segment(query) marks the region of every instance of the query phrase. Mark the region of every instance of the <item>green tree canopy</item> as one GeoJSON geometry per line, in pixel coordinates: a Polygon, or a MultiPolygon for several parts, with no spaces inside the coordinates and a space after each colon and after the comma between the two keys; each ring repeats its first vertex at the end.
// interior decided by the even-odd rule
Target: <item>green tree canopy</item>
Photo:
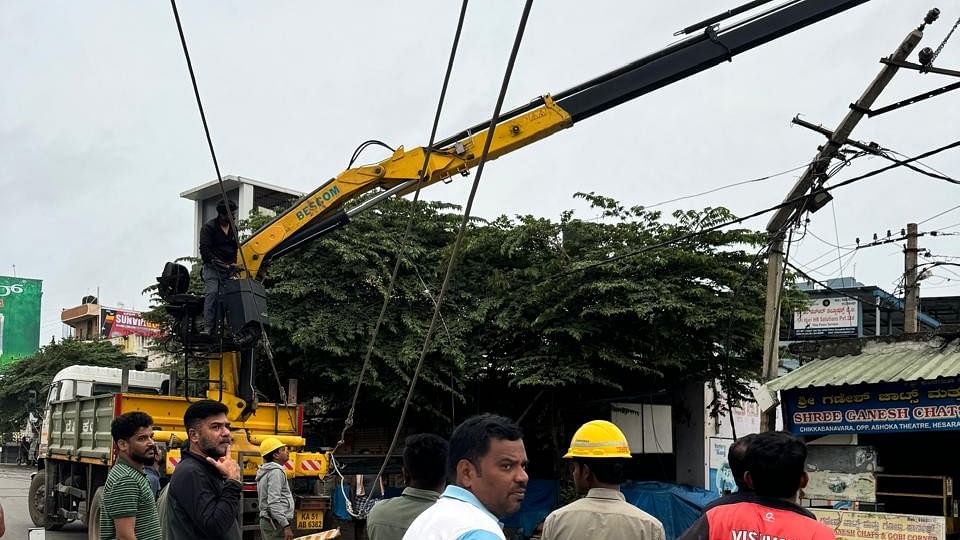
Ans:
{"type": "MultiPolygon", "coordinates": [[[[736,396],[746,392],[741,382],[753,377],[760,364],[764,286],[762,272],[747,273],[765,237],[761,233],[740,228],[711,232],[604,264],[590,266],[695,232],[734,217],[723,207],[673,213],[672,219],[598,195],[577,194],[602,214],[598,220],[580,220],[569,210],[557,221],[532,216],[500,217],[492,221],[472,220],[455,279],[442,308],[443,319],[428,355],[414,404],[421,422],[449,421],[453,408],[470,411],[491,408],[518,416],[538,393],[601,399],[622,395],[669,391],[682,382],[721,379],[736,396]]],[[[376,345],[360,403],[376,411],[400,406],[421,348],[459,220],[458,207],[440,203],[414,203],[394,199],[356,218],[345,228],[322,237],[270,265],[265,284],[269,292],[270,336],[282,376],[299,378],[301,397],[322,396],[339,415],[349,401],[386,291],[400,238],[411,212],[414,216],[396,287],[376,345]]],[[[273,376],[263,362],[259,389],[271,394],[273,376]]]]}
{"type": "Polygon", "coordinates": [[[15,431],[23,428],[29,412],[39,413],[34,407],[42,407],[54,375],[62,369],[74,365],[86,365],[108,367],[127,367],[133,369],[141,359],[123,353],[120,348],[107,341],[80,341],[72,339],[66,339],[58,343],[51,343],[33,355],[6,366],[0,372],[0,432],[15,431]],[[36,403],[30,403],[31,390],[36,397],[36,403]]]}

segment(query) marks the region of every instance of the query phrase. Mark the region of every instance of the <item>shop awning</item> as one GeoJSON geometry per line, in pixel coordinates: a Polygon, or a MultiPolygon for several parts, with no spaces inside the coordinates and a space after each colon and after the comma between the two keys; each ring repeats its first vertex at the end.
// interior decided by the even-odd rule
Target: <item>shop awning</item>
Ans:
{"type": "Polygon", "coordinates": [[[922,380],[960,376],[960,339],[947,343],[940,337],[924,341],[876,342],[865,343],[858,354],[821,358],[805,364],[799,368],[764,385],[771,392],[802,388],[922,380]]]}

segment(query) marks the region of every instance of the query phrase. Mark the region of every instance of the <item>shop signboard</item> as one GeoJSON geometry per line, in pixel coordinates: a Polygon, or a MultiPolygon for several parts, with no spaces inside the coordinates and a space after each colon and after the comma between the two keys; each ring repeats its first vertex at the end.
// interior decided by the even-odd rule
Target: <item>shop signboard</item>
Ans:
{"type": "Polygon", "coordinates": [[[845,297],[815,298],[809,300],[805,310],[794,312],[792,337],[796,339],[826,337],[855,337],[859,335],[859,327],[860,321],[859,312],[860,306],[857,300],[845,297]]]}
{"type": "Polygon", "coordinates": [[[138,335],[146,337],[155,337],[161,334],[161,330],[158,324],[144,320],[141,313],[136,311],[105,308],[101,310],[101,337],[106,338],[122,337],[132,335],[138,335]]]}
{"type": "Polygon", "coordinates": [[[819,521],[833,530],[837,540],[946,540],[946,518],[942,516],[915,515],[821,509],[809,509],[819,521]]]}
{"type": "Polygon", "coordinates": [[[822,435],[831,434],[960,431],[960,378],[942,379],[835,387],[815,387],[781,391],[785,410],[785,422],[788,430],[798,435],[822,435]]]}
{"type": "Polygon", "coordinates": [[[39,349],[40,333],[40,316],[42,289],[42,280],[0,276],[0,367],[36,353],[39,349]]]}

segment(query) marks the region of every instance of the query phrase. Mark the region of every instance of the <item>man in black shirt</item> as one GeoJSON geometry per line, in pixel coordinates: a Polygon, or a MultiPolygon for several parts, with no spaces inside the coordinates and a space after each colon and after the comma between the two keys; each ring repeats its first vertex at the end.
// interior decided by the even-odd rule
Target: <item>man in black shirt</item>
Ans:
{"type": "Polygon", "coordinates": [[[237,270],[236,264],[238,247],[230,219],[230,215],[236,216],[237,205],[233,202],[229,202],[230,212],[228,216],[226,204],[221,201],[217,206],[218,217],[204,224],[199,235],[199,250],[203,265],[202,272],[205,292],[204,313],[204,332],[213,332],[218,323],[217,312],[218,298],[223,281],[229,279],[237,270]]]}
{"type": "Polygon", "coordinates": [[[221,403],[209,400],[200,400],[191,404],[184,413],[184,425],[187,431],[188,445],[181,448],[181,459],[169,482],[163,525],[166,540],[241,540],[242,536],[239,520],[242,483],[242,466],[232,458],[230,422],[227,417],[228,408],[221,403]]]}

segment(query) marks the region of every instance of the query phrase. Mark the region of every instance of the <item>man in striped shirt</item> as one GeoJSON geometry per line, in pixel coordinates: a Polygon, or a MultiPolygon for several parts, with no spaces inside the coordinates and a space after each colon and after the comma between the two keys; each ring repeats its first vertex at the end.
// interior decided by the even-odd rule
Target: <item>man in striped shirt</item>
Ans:
{"type": "Polygon", "coordinates": [[[116,417],[111,424],[111,432],[117,452],[118,458],[110,470],[104,487],[100,520],[100,540],[161,540],[161,531],[155,498],[143,470],[145,465],[154,463],[157,453],[153,439],[152,418],[144,412],[132,412],[116,417]]]}

